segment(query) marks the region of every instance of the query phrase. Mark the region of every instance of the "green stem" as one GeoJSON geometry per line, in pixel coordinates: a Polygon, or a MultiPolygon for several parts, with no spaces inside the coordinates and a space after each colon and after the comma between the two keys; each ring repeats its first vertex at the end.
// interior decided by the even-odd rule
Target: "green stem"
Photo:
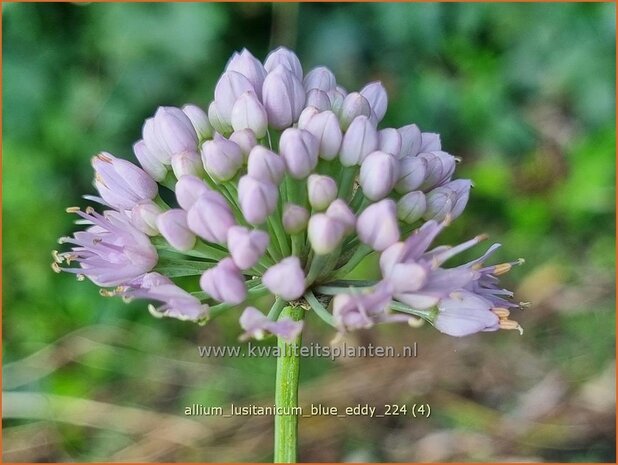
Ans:
{"type": "MultiPolygon", "coordinates": [[[[296,463],[297,456],[298,415],[292,412],[298,405],[298,387],[300,363],[299,351],[301,340],[300,334],[291,344],[280,337],[278,338],[279,356],[277,360],[277,365],[275,395],[275,404],[278,410],[285,414],[276,414],[275,419],[274,446],[274,463],[296,463]]],[[[290,318],[297,322],[304,318],[304,310],[299,307],[287,306],[281,313],[281,318],[290,318]]]]}
{"type": "Polygon", "coordinates": [[[315,296],[312,291],[308,291],[304,296],[307,302],[318,317],[331,326],[336,327],[333,316],[321,303],[315,296]]]}

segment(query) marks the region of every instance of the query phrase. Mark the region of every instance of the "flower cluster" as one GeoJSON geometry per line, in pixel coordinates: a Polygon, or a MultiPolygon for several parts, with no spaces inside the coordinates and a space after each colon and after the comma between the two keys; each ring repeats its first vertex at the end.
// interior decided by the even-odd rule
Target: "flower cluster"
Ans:
{"type": "Polygon", "coordinates": [[[302,323],[278,317],[285,304],[301,305],[341,332],[369,327],[382,322],[414,323],[424,319],[446,334],[462,336],[482,331],[522,328],[508,317],[515,305],[510,291],[501,288],[497,277],[522,261],[485,266],[497,243],[477,260],[451,268],[444,267],[445,261],[485,239],[481,235],[454,247],[429,247],[443,228],[464,211],[471,187],[470,180],[452,179],[458,159],[442,150],[439,134],[422,132],[415,123],[398,128],[378,128],[387,110],[387,93],[380,82],[370,83],[357,92],[346,92],[329,69],[319,66],[305,74],[297,55],[284,48],[277,48],[262,63],[246,50],[233,54],[216,85],[213,100],[205,111],[194,105],[160,108],[143,125],[142,137],[132,148],[141,167],[103,151],[92,159],[98,196],[86,196],[104,206],[104,212],[71,208],[86,228],[59,242],[73,244],[72,250],[54,253],[54,270],[75,273],[104,288],[101,294],[155,300],[162,305],[149,307],[153,314],[203,323],[237,306],[245,307],[240,319],[244,337],[261,337],[268,332],[291,340],[302,330],[302,323]],[[370,253],[378,253],[382,280],[376,281],[345,280],[349,273],[370,253]],[[267,316],[250,304],[253,300],[270,294],[276,300],[267,316]]]}

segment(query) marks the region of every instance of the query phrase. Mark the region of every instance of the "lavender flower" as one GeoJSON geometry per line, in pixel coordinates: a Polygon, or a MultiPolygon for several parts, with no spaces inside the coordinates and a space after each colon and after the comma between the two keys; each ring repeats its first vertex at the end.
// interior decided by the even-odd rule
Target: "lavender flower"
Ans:
{"type": "Polygon", "coordinates": [[[68,210],[79,215],[83,229],[59,241],[72,245],[70,250],[54,253],[53,268],[87,278],[100,286],[116,288],[102,294],[159,301],[159,307],[149,306],[152,314],[203,323],[245,302],[240,321],[244,338],[261,338],[268,333],[289,341],[299,336],[304,323],[278,317],[284,301],[290,306],[312,307],[314,314],[342,333],[383,323],[409,323],[415,326],[419,318],[444,333],[457,336],[501,329],[522,329],[509,315],[519,307],[499,277],[524,260],[489,265],[485,263],[500,246],[494,243],[480,258],[459,265],[447,266],[461,254],[486,238],[482,234],[455,246],[430,246],[441,231],[463,212],[470,196],[471,180],[454,179],[457,158],[443,150],[439,135],[410,124],[398,128],[378,127],[388,109],[388,95],[383,85],[376,81],[349,92],[338,84],[331,70],[318,66],[304,75],[300,60],[291,50],[280,48],[270,53],[263,63],[246,49],[233,54],[217,82],[212,100],[203,106],[161,107],[143,123],[142,138],[132,146],[141,168],[104,152],[93,159],[98,197],[86,197],[105,206],[104,212],[68,210]],[[371,252],[379,254],[380,276],[375,282],[350,279],[350,271],[371,252]],[[276,302],[267,316],[255,307],[269,297],[276,302]],[[410,224],[419,226],[410,234],[410,224]]]}

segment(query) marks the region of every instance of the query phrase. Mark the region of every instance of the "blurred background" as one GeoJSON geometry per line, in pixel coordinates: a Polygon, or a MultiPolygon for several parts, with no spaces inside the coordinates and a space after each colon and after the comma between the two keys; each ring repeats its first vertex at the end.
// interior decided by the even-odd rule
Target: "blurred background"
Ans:
{"type": "MultiPolygon", "coordinates": [[[[415,121],[423,130],[441,132],[444,149],[463,158],[457,176],[473,178],[475,185],[466,213],[447,230],[440,242],[455,243],[485,231],[504,245],[496,260],[526,257],[526,264],[504,277],[519,299],[533,304],[515,316],[526,332],[484,333],[458,340],[428,328],[385,327],[347,337],[350,344],[419,344],[417,359],[302,359],[300,403],[322,403],[332,406],[429,403],[431,418],[391,417],[386,419],[317,417],[300,420],[301,461],[496,461],[615,462],[615,4],[3,4],[3,461],[271,461],[272,417],[184,417],[184,405],[273,404],[275,359],[199,359],[197,344],[238,344],[237,314],[203,327],[149,316],[145,303],[100,298],[95,285],[51,272],[51,250],[57,248],[56,239],[74,229],[65,207],[84,204],[80,195],[93,192],[90,157],[102,149],[132,159],[131,144],[140,137],[142,122],[160,105],[209,104],[217,78],[232,52],[246,46],[260,59],[276,44],[295,48],[306,70],[318,65],[329,65],[342,85],[354,91],[370,80],[381,79],[389,91],[390,103],[384,125],[397,127],[415,121]]],[[[315,319],[309,320],[304,341],[328,344],[335,334],[315,319]]],[[[355,273],[369,277],[377,274],[375,259],[369,258],[355,273]]]]}

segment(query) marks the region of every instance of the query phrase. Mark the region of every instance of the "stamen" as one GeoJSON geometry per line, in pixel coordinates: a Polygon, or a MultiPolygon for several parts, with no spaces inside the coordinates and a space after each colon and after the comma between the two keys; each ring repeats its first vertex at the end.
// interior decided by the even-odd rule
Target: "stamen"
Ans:
{"type": "Polygon", "coordinates": [[[491,309],[491,311],[495,314],[501,319],[507,319],[510,314],[510,312],[507,308],[496,307],[491,309]]]}
{"type": "Polygon", "coordinates": [[[57,262],[53,262],[51,265],[52,270],[57,273],[61,273],[62,270],[57,262]]]}
{"type": "Polygon", "coordinates": [[[425,320],[419,317],[410,317],[407,322],[410,327],[414,328],[418,328],[422,327],[425,323],[425,320]]]}
{"type": "Polygon", "coordinates": [[[73,207],[69,207],[64,210],[68,213],[76,213],[80,211],[80,207],[75,206],[73,207]]]}
{"type": "Polygon", "coordinates": [[[91,214],[95,213],[94,207],[93,209],[91,206],[88,206],[85,211],[86,211],[87,214],[91,214]]]}
{"type": "Polygon", "coordinates": [[[99,288],[99,294],[104,297],[112,297],[116,295],[115,289],[114,291],[109,291],[111,290],[101,288],[100,290],[99,288]]]}
{"type": "Polygon", "coordinates": [[[508,320],[500,320],[499,325],[500,329],[509,330],[518,330],[521,336],[522,334],[523,336],[523,329],[519,324],[518,322],[511,320],[506,319],[508,320]]]}
{"type": "Polygon", "coordinates": [[[85,275],[83,274],[76,274],[76,277],[77,281],[84,281],[85,279],[85,275]]]}
{"type": "Polygon", "coordinates": [[[528,308],[532,305],[531,302],[527,302],[526,301],[522,302],[519,302],[519,307],[522,309],[528,308]]]}
{"type": "Polygon", "coordinates": [[[161,318],[164,316],[163,313],[159,312],[154,305],[150,304],[148,306],[148,310],[151,315],[157,318],[161,318]]]}
{"type": "Polygon", "coordinates": [[[52,252],[52,256],[54,260],[55,263],[59,264],[63,263],[64,260],[62,256],[60,256],[58,251],[57,250],[53,250],[52,252]]]}
{"type": "Polygon", "coordinates": [[[99,153],[93,158],[96,158],[104,162],[111,163],[112,163],[112,159],[103,153],[99,153]]]}

